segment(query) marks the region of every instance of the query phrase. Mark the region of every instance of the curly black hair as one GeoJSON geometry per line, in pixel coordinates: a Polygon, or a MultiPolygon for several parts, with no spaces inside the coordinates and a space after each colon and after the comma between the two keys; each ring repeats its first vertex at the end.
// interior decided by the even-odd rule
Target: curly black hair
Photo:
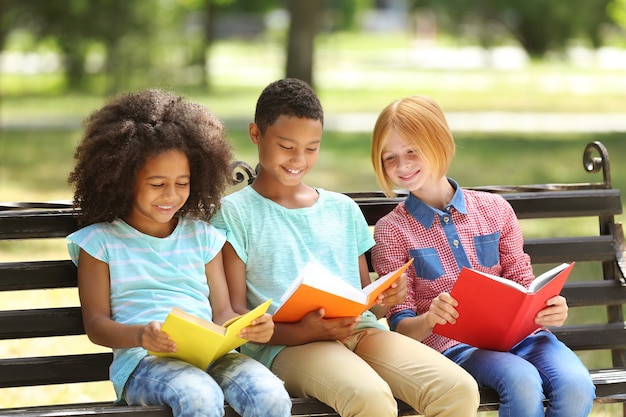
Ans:
{"type": "Polygon", "coordinates": [[[209,220],[220,206],[220,200],[231,179],[232,148],[226,137],[224,126],[205,106],[187,101],[181,96],[155,89],[124,94],[112,99],[100,109],[94,112],[85,120],[83,137],[75,152],[75,168],[68,176],[68,183],[75,186],[74,202],[80,226],[122,218],[130,213],[137,173],[145,163],[146,159],[171,150],[181,150],[189,160],[191,180],[189,198],[177,214],[209,220]]]}
{"type": "Polygon", "coordinates": [[[267,127],[273,125],[281,114],[285,116],[318,120],[323,124],[323,109],[317,96],[313,89],[305,82],[299,79],[293,78],[286,78],[274,82],[265,87],[257,101],[254,121],[263,135],[267,127]]]}

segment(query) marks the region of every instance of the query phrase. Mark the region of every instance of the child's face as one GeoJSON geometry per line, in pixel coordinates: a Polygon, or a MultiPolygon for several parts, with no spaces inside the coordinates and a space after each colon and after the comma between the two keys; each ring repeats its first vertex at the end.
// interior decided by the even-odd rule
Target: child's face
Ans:
{"type": "Polygon", "coordinates": [[[172,150],[147,159],[144,165],[138,172],[134,191],[133,205],[130,213],[125,220],[129,224],[141,232],[158,237],[163,237],[170,234],[175,224],[174,215],[184,204],[189,196],[190,190],[190,169],[187,156],[182,151],[172,150]]]}
{"type": "Polygon", "coordinates": [[[432,174],[430,166],[426,161],[422,160],[416,152],[408,145],[393,131],[389,136],[381,154],[382,164],[386,174],[394,184],[410,191],[415,191],[421,188],[425,184],[432,179],[432,174]]]}
{"type": "Polygon", "coordinates": [[[321,121],[303,118],[280,116],[275,123],[267,128],[263,136],[255,124],[250,125],[250,135],[253,142],[258,146],[259,154],[259,162],[263,170],[271,176],[279,183],[288,186],[298,185],[306,173],[310,171],[318,159],[323,129],[321,121]]]}

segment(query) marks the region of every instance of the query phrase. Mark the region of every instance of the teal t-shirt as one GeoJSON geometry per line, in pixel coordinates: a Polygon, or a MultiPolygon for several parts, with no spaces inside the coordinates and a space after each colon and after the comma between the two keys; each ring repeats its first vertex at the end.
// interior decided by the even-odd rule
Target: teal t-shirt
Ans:
{"type": "MultiPolygon", "coordinates": [[[[312,262],[320,264],[355,287],[361,288],[358,257],[374,245],[372,233],[358,205],[349,197],[339,193],[316,189],[319,194],[317,202],[308,208],[288,209],[259,194],[249,186],[224,198],[221,209],[213,218],[214,225],[225,230],[227,239],[246,266],[247,296],[248,309],[255,307],[270,298],[274,299],[268,312],[272,313],[278,308],[280,298],[307,263],[312,262]]],[[[284,346],[273,346],[248,343],[240,350],[270,367],[273,360],[284,346]]],[[[380,325],[373,314],[368,311],[363,314],[359,327],[385,327],[380,325]]]]}
{"type": "MultiPolygon", "coordinates": [[[[130,325],[145,325],[152,321],[162,322],[173,307],[178,307],[189,313],[208,320],[212,320],[212,312],[209,300],[209,289],[204,266],[219,253],[225,241],[224,233],[203,221],[181,218],[172,234],[164,238],[157,238],[140,232],[121,220],[90,225],[75,232],[67,237],[68,250],[74,263],[78,264],[78,255],[81,249],[109,266],[110,284],[111,319],[117,322],[130,325]]],[[[114,357],[110,370],[110,377],[119,400],[127,380],[147,351],[139,347],[124,349],[113,349],[114,357]]]]}

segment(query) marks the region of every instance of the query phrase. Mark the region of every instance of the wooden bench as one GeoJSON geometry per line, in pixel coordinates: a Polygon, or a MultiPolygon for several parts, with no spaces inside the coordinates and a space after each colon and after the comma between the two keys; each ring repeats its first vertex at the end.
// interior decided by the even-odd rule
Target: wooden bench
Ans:
{"type": "MultiPolygon", "coordinates": [[[[546,233],[549,237],[536,237],[526,231],[525,248],[537,268],[564,262],[576,261],[577,265],[563,291],[571,308],[567,325],[553,331],[571,348],[583,355],[593,351],[602,356],[599,367],[589,366],[597,391],[597,403],[626,403],[626,331],[623,315],[623,305],[626,301],[626,285],[623,274],[626,267],[624,235],[621,224],[615,221],[615,216],[622,213],[620,190],[612,188],[608,154],[602,143],[592,142],[584,149],[583,160],[585,170],[602,179],[598,182],[520,186],[478,187],[484,191],[500,193],[512,204],[525,229],[527,222],[548,222],[552,231],[546,233]],[[573,218],[588,218],[593,224],[581,233],[572,233],[569,229],[573,218]]],[[[108,380],[108,367],[112,358],[111,353],[76,353],[60,356],[50,356],[43,348],[35,357],[0,357],[0,388],[38,386],[108,380]]],[[[68,204],[0,203],[0,243],[4,241],[63,238],[77,227],[68,204]]],[[[84,334],[79,306],[39,308],[30,304],[17,309],[0,311],[0,340],[61,337],[84,334]]],[[[76,270],[70,260],[40,260],[33,252],[34,261],[0,262],[0,292],[14,292],[16,299],[30,291],[77,287],[76,270]]],[[[171,416],[170,410],[162,407],[138,407],[114,406],[111,402],[82,403],[0,409],[0,416],[70,415],[75,416],[171,416]]],[[[378,192],[366,193],[348,193],[359,205],[371,225],[395,206],[403,197],[388,199],[378,192]]],[[[311,415],[336,416],[333,410],[316,400],[293,398],[293,415],[311,415]]],[[[497,396],[492,390],[481,390],[481,411],[497,410],[497,396]]],[[[254,179],[254,171],[244,163],[239,163],[235,169],[236,182],[244,184],[254,179]]],[[[401,416],[416,414],[402,402],[399,407],[401,416]]],[[[226,407],[226,416],[236,416],[230,408],[226,407]]]]}

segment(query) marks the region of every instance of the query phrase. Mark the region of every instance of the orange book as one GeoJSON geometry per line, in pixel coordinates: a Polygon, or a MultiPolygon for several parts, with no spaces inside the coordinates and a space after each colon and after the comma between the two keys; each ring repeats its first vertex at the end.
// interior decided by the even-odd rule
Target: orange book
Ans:
{"type": "Polygon", "coordinates": [[[159,352],[147,351],[152,355],[162,357],[169,357],[183,360],[202,369],[206,370],[211,362],[246,343],[246,339],[237,337],[243,328],[249,326],[253,320],[263,315],[271,303],[270,299],[245,314],[232,318],[222,326],[187,313],[178,308],[173,308],[166,318],[161,328],[165,332],[177,343],[177,352],[159,352]]]}
{"type": "Polygon", "coordinates": [[[409,266],[413,262],[413,258],[400,268],[379,278],[362,289],[356,288],[319,265],[310,263],[305,266],[296,279],[280,299],[281,305],[273,315],[273,321],[278,322],[296,322],[300,320],[308,313],[321,308],[325,309],[325,318],[354,317],[359,316],[374,305],[379,295],[391,286],[409,266]]]}
{"type": "Polygon", "coordinates": [[[433,333],[443,336],[480,348],[501,351],[507,351],[540,327],[533,322],[538,312],[546,306],[546,301],[559,294],[574,265],[564,263],[535,278],[528,289],[517,283],[508,279],[484,273],[471,269],[463,268],[450,294],[458,301],[457,309],[459,316],[455,324],[435,325],[433,333]]]}

